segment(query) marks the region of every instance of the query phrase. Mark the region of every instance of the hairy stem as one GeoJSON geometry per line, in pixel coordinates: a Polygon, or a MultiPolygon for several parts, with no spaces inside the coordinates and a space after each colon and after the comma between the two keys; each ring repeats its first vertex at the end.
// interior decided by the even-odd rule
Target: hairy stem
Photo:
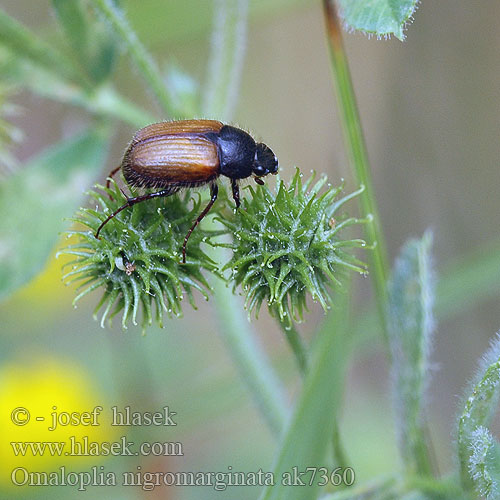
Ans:
{"type": "Polygon", "coordinates": [[[307,350],[300,334],[296,329],[293,323],[290,325],[282,323],[284,322],[279,321],[280,326],[293,352],[298,366],[302,376],[306,374],[308,366],[308,361],[307,350]]]}

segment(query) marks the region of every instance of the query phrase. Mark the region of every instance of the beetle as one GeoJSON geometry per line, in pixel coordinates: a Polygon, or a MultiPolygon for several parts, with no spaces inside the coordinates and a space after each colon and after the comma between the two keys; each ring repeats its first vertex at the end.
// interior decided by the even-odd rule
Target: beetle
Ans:
{"type": "Polygon", "coordinates": [[[278,160],[272,150],[265,144],[256,142],[247,132],[233,126],[214,120],[182,120],[156,123],[147,126],[136,132],[126,150],[121,164],[111,172],[109,178],[121,170],[126,183],[132,187],[160,190],[158,191],[134,197],[127,197],[127,202],[105,219],[94,234],[97,239],[103,227],[122,210],[133,205],[153,198],[170,196],[184,188],[210,185],[211,200],[192,225],[185,237],[182,250],[182,263],[186,263],[186,251],[187,243],[192,232],[210,210],[217,198],[218,192],[217,179],[222,175],[230,178],[233,198],[237,208],[240,206],[239,180],[253,176],[257,184],[264,184],[261,178],[269,174],[276,174],[278,169],[278,160]]]}

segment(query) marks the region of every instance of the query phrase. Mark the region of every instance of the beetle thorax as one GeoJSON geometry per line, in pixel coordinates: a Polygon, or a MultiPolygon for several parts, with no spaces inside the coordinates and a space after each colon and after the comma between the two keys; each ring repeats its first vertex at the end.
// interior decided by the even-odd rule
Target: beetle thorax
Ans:
{"type": "Polygon", "coordinates": [[[254,160],[256,148],[256,144],[254,140],[250,135],[243,131],[234,127],[225,125],[218,134],[218,145],[220,160],[220,170],[221,174],[234,179],[240,179],[248,177],[252,174],[252,167],[254,160]]]}

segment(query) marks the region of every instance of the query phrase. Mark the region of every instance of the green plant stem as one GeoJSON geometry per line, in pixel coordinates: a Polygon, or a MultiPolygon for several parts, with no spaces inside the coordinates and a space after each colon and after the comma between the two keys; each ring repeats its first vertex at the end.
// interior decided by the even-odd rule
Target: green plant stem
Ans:
{"type": "Polygon", "coordinates": [[[136,128],[140,128],[147,124],[158,120],[158,118],[139,107],[118,92],[111,83],[95,86],[91,89],[86,87],[79,78],[77,82],[72,81],[66,73],[58,71],[26,56],[26,60],[19,59],[11,46],[9,50],[9,61],[6,71],[8,75],[7,80],[12,86],[25,88],[31,92],[44,98],[70,105],[80,107],[91,113],[104,117],[118,119],[130,124],[136,128]]]}
{"type": "Polygon", "coordinates": [[[106,19],[111,25],[116,33],[121,39],[143,78],[150,86],[157,98],[163,109],[171,118],[175,118],[175,107],[171,101],[160,72],[154,60],[140,41],[128,22],[122,10],[114,4],[112,0],[91,0],[98,10],[102,12],[106,19]]]}
{"type": "MultiPolygon", "coordinates": [[[[337,15],[336,8],[331,0],[323,0],[331,62],[333,79],[340,111],[344,138],[352,171],[358,183],[365,188],[360,195],[360,202],[363,217],[370,218],[364,226],[367,242],[374,247],[370,255],[371,267],[374,277],[372,281],[374,286],[376,302],[387,350],[389,352],[389,347],[386,318],[387,296],[388,259],[374,192],[365,144],[345,51],[343,46],[340,23],[337,15]]],[[[335,420],[332,439],[334,455],[339,464],[346,465],[347,459],[339,438],[339,432],[337,420],[335,420]]],[[[337,326],[335,319],[332,326],[337,326]]],[[[344,373],[345,369],[339,372],[344,373]]],[[[346,299],[346,309],[348,304],[346,299]]]]}
{"type": "Polygon", "coordinates": [[[299,369],[302,376],[305,376],[308,367],[308,363],[307,350],[300,334],[292,323],[291,325],[285,324],[279,320],[278,322],[294,354],[299,369]]]}
{"type": "Polygon", "coordinates": [[[367,242],[375,247],[370,254],[372,272],[378,311],[381,321],[384,326],[383,331],[387,347],[388,343],[386,324],[386,318],[388,263],[386,248],[377,207],[367,154],[358,111],[346,56],[342,41],[341,26],[333,0],[323,0],[324,9],[331,60],[333,78],[340,112],[344,136],[351,167],[358,183],[365,186],[365,191],[359,196],[363,217],[371,216],[373,220],[364,225],[367,242]]]}
{"type": "Polygon", "coordinates": [[[242,314],[242,303],[222,281],[217,279],[213,284],[216,309],[220,322],[220,330],[237,368],[252,394],[258,406],[272,431],[278,436],[283,430],[287,415],[283,389],[268,360],[255,339],[255,334],[251,329],[247,320],[242,314]]]}

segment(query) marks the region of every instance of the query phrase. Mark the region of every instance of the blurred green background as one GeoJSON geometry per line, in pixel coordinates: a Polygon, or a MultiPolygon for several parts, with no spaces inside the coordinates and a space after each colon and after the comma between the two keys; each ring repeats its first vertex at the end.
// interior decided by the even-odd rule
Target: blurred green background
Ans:
{"type": "MultiPolygon", "coordinates": [[[[379,41],[362,35],[344,34],[365,133],[384,228],[392,257],[408,237],[421,235],[428,227],[434,231],[436,269],[438,274],[459,258],[500,247],[498,231],[499,197],[500,36],[497,27],[500,3],[458,0],[423,1],[407,31],[407,41],[379,41]]],[[[75,292],[61,283],[60,262],[51,257],[44,274],[0,306],[0,379],[2,390],[2,419],[6,419],[15,399],[33,401],[37,390],[83,407],[129,405],[136,411],[157,410],[168,404],[178,415],[176,428],[143,428],[127,433],[134,441],[182,441],[186,455],[164,461],[149,457],[83,461],[74,465],[76,471],[100,464],[108,470],[162,469],[216,471],[270,469],[276,444],[236,371],[218,333],[218,325],[212,308],[199,297],[197,312],[186,309],[185,319],[167,321],[163,330],[151,327],[143,338],[139,328],[122,332],[117,321],[113,328],[104,330],[90,317],[99,295],[85,297],[76,310],[70,305],[75,292]]],[[[348,192],[356,187],[349,177],[330,74],[320,1],[299,0],[251,1],[247,51],[235,122],[272,146],[279,159],[284,178],[289,178],[295,166],[327,173],[333,184],[346,176],[348,192]]],[[[439,323],[435,339],[433,382],[429,392],[428,419],[440,471],[450,469],[457,401],[490,337],[499,329],[498,305],[500,282],[498,287],[478,302],[471,295],[471,303],[439,323]]],[[[379,343],[372,343],[356,355],[349,371],[341,425],[345,444],[359,481],[399,468],[393,428],[385,356],[379,343]]],[[[205,77],[212,19],[210,2],[195,0],[123,0],[123,4],[135,29],[160,63],[173,60],[202,82],[205,77]]],[[[25,110],[13,122],[26,133],[23,141],[14,151],[21,163],[45,147],[84,128],[90,122],[85,112],[20,92],[14,101],[25,110]]],[[[150,493],[131,487],[87,491],[88,497],[112,499],[168,498],[174,499],[257,498],[259,488],[240,488],[219,492],[206,488],[158,489],[150,493]]],[[[290,405],[299,387],[289,349],[274,323],[264,313],[254,325],[260,340],[287,384],[290,405]]],[[[0,0],[5,11],[49,39],[54,26],[49,0],[0,0]]],[[[132,101],[151,106],[136,72],[123,57],[119,63],[120,88],[132,101]]],[[[133,130],[118,124],[100,182],[119,160],[133,130]]],[[[49,498],[49,489],[18,490],[1,483],[0,498],[49,498]]],[[[371,295],[369,280],[355,277],[359,305],[354,305],[354,316],[361,315],[371,295]]],[[[2,469],[10,474],[15,462],[5,445],[13,438],[2,433],[2,469]]],[[[307,335],[322,321],[323,313],[315,306],[302,329],[307,335]]],[[[83,495],[72,488],[50,488],[50,498],[73,498],[83,495]]],[[[110,440],[117,438],[116,430],[108,429],[110,440]]],[[[49,432],[35,439],[54,439],[49,432]]],[[[38,471],[50,467],[41,459],[38,471]]]]}

